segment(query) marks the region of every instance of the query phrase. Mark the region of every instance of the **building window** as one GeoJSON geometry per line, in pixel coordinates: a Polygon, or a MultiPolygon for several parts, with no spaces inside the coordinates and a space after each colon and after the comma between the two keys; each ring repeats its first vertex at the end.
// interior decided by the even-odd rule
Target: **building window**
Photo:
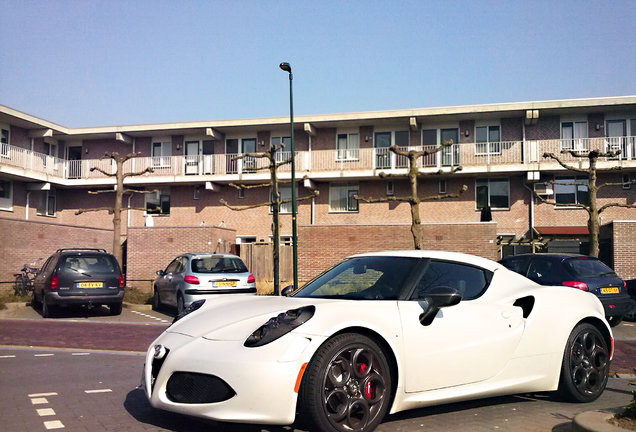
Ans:
{"type": "Polygon", "coordinates": [[[580,176],[565,176],[563,177],[555,177],[554,191],[556,203],[561,205],[578,204],[589,205],[589,193],[587,185],[587,178],[580,176]]]}
{"type": "MultiPolygon", "coordinates": [[[[286,199],[291,200],[291,185],[280,185],[279,183],[278,189],[280,196],[281,201],[286,199]]],[[[292,214],[292,205],[291,201],[290,202],[282,203],[279,211],[282,215],[284,213],[287,214],[292,214]]],[[[270,190],[270,201],[273,202],[274,198],[273,194],[270,190]]],[[[270,213],[273,212],[273,206],[270,206],[270,213]]]]}
{"type": "Polygon", "coordinates": [[[563,122],[561,125],[561,150],[587,151],[589,149],[588,140],[588,129],[587,122],[563,122]]]}
{"type": "Polygon", "coordinates": [[[10,134],[10,130],[9,126],[0,123],[0,156],[9,157],[10,134]]]}
{"type": "Polygon", "coordinates": [[[170,167],[171,163],[171,142],[159,141],[152,143],[152,168],[163,168],[170,167]]]}
{"type": "Polygon", "coordinates": [[[244,199],[245,197],[245,189],[241,188],[239,189],[238,190],[238,198],[240,199],[244,199]]]}
{"type": "Polygon", "coordinates": [[[345,182],[341,183],[330,183],[330,197],[329,199],[331,212],[358,212],[358,201],[353,196],[359,194],[359,186],[357,182],[345,182]]]}
{"type": "Polygon", "coordinates": [[[486,179],[476,179],[476,207],[479,211],[485,207],[489,207],[492,209],[509,209],[509,180],[506,178],[488,178],[486,179]]]}
{"type": "Polygon", "coordinates": [[[386,190],[386,194],[390,196],[394,195],[394,182],[392,181],[387,181],[386,185],[387,189],[386,190]]]}
{"type": "Polygon", "coordinates": [[[272,146],[277,148],[275,160],[278,163],[290,160],[291,156],[291,137],[271,137],[270,141],[272,146]]]}
{"type": "Polygon", "coordinates": [[[170,189],[171,188],[167,187],[151,193],[145,195],[145,206],[147,215],[170,215],[170,189]]]}
{"type": "Polygon", "coordinates": [[[500,154],[501,152],[500,126],[481,126],[475,128],[476,155],[500,154]]]}
{"type": "Polygon", "coordinates": [[[13,185],[11,181],[4,180],[0,180],[0,209],[5,210],[12,210],[12,205],[13,185]]]}
{"type": "Polygon", "coordinates": [[[195,200],[199,200],[200,198],[200,188],[199,186],[195,186],[194,188],[193,199],[195,200]]]}
{"type": "Polygon", "coordinates": [[[54,189],[49,191],[40,191],[38,194],[37,214],[47,216],[54,217],[56,214],[56,194],[54,189]]]}
{"type": "Polygon", "coordinates": [[[342,133],[337,135],[337,139],[336,146],[337,151],[336,160],[359,160],[359,133],[342,133]]]}
{"type": "Polygon", "coordinates": [[[439,193],[441,194],[445,194],[446,192],[446,180],[444,179],[440,179],[439,182],[439,193]]]}
{"type": "MultiPolygon", "coordinates": [[[[385,169],[392,168],[391,163],[392,158],[389,148],[392,144],[402,149],[408,148],[409,144],[409,130],[404,131],[375,132],[374,137],[375,161],[375,168],[380,169],[385,169]]],[[[396,164],[397,167],[408,167],[408,159],[405,157],[398,157],[398,160],[396,164]]]]}

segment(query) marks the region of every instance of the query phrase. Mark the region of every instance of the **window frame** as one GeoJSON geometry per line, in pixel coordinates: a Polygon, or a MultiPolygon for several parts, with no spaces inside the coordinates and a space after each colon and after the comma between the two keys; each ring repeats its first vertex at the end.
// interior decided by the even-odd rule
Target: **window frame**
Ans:
{"type": "Polygon", "coordinates": [[[589,151],[589,128],[587,120],[577,119],[569,119],[563,120],[562,118],[560,125],[560,133],[559,150],[589,151]],[[586,132],[584,137],[576,137],[577,125],[584,125],[583,130],[586,132]],[[564,137],[564,129],[570,126],[572,137],[568,138],[564,137]],[[564,145],[568,143],[569,141],[570,145],[564,145]]]}
{"type": "Polygon", "coordinates": [[[487,205],[491,210],[510,210],[510,179],[507,177],[489,177],[481,178],[477,177],[479,178],[475,178],[475,210],[480,211],[485,207],[481,206],[480,208],[479,197],[479,186],[478,182],[483,181],[487,181],[488,194],[487,195],[488,200],[487,205]],[[491,181],[505,181],[507,186],[507,207],[493,207],[491,204],[491,187],[490,185],[491,181]]]}
{"type": "Polygon", "coordinates": [[[336,161],[359,161],[360,140],[360,136],[359,132],[337,132],[336,137],[336,142],[335,146],[336,150],[336,161]],[[339,147],[341,143],[341,138],[344,138],[346,141],[344,148],[339,147]]]}
{"type": "MultiPolygon", "coordinates": [[[[426,264],[420,276],[415,283],[410,299],[415,301],[420,300],[419,285],[424,278],[431,267],[431,265],[436,263],[447,264],[464,267],[479,271],[482,273],[484,281],[484,285],[480,291],[473,296],[466,298],[462,293],[462,302],[475,300],[483,296],[489,288],[493,278],[492,272],[481,267],[470,264],[447,260],[434,258],[430,258],[426,264]]],[[[456,271],[451,274],[456,275],[456,271]]],[[[447,287],[451,285],[443,285],[447,287]]]]}
{"type": "Polygon", "coordinates": [[[555,208],[560,209],[576,209],[581,208],[576,204],[589,205],[589,189],[587,185],[588,178],[586,176],[576,175],[559,176],[555,174],[553,187],[554,195],[555,208]],[[563,183],[566,180],[573,180],[572,185],[575,189],[574,191],[575,203],[559,203],[556,196],[567,194],[563,192],[558,193],[559,188],[569,187],[568,186],[556,183],[563,183]],[[587,199],[585,203],[579,203],[579,194],[584,192],[587,194],[587,199]],[[585,191],[580,191],[579,187],[585,188],[585,191]],[[581,180],[586,182],[584,183],[575,183],[581,180]]]}
{"type": "Polygon", "coordinates": [[[157,192],[150,193],[144,194],[144,216],[151,216],[155,217],[162,216],[170,216],[170,198],[171,192],[170,187],[163,187],[157,192]],[[156,205],[160,209],[157,211],[148,211],[149,200],[152,196],[153,201],[157,201],[156,205]],[[166,202],[168,211],[166,213],[164,210],[166,202]]]}
{"type": "Polygon", "coordinates": [[[160,138],[158,139],[153,139],[151,142],[151,168],[171,168],[172,148],[172,141],[165,138],[160,138]],[[155,149],[158,144],[159,148],[159,155],[155,155],[155,149]]]}
{"type": "Polygon", "coordinates": [[[10,125],[4,123],[0,123],[0,157],[9,157],[9,150],[11,143],[11,130],[10,125]],[[6,139],[5,136],[5,131],[6,133],[6,139]]]}
{"type": "Polygon", "coordinates": [[[36,209],[36,214],[40,216],[49,217],[56,217],[56,193],[55,188],[47,191],[39,191],[38,196],[38,201],[36,209]]]}
{"type": "MultiPolygon", "coordinates": [[[[352,194],[359,195],[359,182],[330,182],[329,187],[329,213],[355,213],[359,212],[359,201],[353,198],[352,194]],[[347,189],[347,206],[345,210],[335,209],[333,207],[335,189],[347,189]]],[[[339,193],[338,200],[339,201],[344,198],[339,193]]]]}
{"type": "Polygon", "coordinates": [[[0,179],[0,183],[4,183],[8,185],[8,193],[6,197],[0,196],[0,210],[9,211],[13,211],[13,205],[14,185],[12,180],[0,179]]]}
{"type": "Polygon", "coordinates": [[[501,155],[501,126],[489,124],[490,125],[483,125],[475,126],[474,134],[475,138],[475,156],[501,155]],[[483,129],[486,128],[486,141],[478,140],[477,137],[479,129],[483,129]],[[496,129],[498,134],[498,141],[491,141],[491,129],[496,129]]]}

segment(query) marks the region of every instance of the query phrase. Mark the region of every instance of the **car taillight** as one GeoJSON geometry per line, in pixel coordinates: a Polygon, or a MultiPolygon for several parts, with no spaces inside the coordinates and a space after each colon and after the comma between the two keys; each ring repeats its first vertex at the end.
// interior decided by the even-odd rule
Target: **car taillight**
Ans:
{"type": "Polygon", "coordinates": [[[50,286],[48,287],[52,290],[56,290],[58,287],[58,276],[59,275],[55,274],[51,277],[50,286]]]}
{"type": "Polygon", "coordinates": [[[184,281],[187,283],[196,285],[200,284],[198,277],[189,275],[187,275],[184,277],[184,281]]]}
{"type": "Polygon", "coordinates": [[[254,283],[255,281],[254,275],[250,274],[247,279],[247,283],[254,283]]]}
{"type": "Polygon", "coordinates": [[[625,292],[627,289],[626,282],[627,281],[623,280],[624,288],[625,292]]]}
{"type": "Polygon", "coordinates": [[[123,274],[120,273],[119,275],[118,286],[120,288],[124,288],[125,286],[125,282],[123,274]]]}
{"type": "Polygon", "coordinates": [[[565,281],[561,283],[563,285],[576,288],[581,290],[584,291],[589,292],[589,289],[586,283],[579,281],[565,281]]]}

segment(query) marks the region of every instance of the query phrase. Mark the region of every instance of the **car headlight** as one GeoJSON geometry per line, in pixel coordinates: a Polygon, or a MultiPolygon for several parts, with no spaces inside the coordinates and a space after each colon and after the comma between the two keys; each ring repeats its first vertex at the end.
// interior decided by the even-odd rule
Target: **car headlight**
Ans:
{"type": "Polygon", "coordinates": [[[315,306],[305,306],[297,309],[289,310],[270,319],[263,325],[253,332],[247,339],[243,345],[247,347],[257,347],[265,345],[283,336],[308,321],[315,314],[315,306]]]}
{"type": "Polygon", "coordinates": [[[205,303],[205,299],[201,299],[193,302],[180,313],[176,316],[172,322],[172,324],[173,324],[182,318],[191,313],[197,310],[205,303]]]}

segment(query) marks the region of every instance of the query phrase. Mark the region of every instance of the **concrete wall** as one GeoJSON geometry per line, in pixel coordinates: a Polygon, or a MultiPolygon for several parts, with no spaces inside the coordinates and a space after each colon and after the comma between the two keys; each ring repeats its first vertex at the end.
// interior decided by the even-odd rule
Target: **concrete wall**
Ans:
{"type": "MultiPolygon", "coordinates": [[[[298,259],[299,281],[306,282],[321,272],[348,256],[359,253],[386,250],[413,249],[413,241],[409,224],[399,225],[348,225],[298,226],[298,259]]],[[[498,256],[496,240],[497,223],[424,224],[424,245],[425,249],[451,251],[468,253],[496,260],[498,256]]]]}

